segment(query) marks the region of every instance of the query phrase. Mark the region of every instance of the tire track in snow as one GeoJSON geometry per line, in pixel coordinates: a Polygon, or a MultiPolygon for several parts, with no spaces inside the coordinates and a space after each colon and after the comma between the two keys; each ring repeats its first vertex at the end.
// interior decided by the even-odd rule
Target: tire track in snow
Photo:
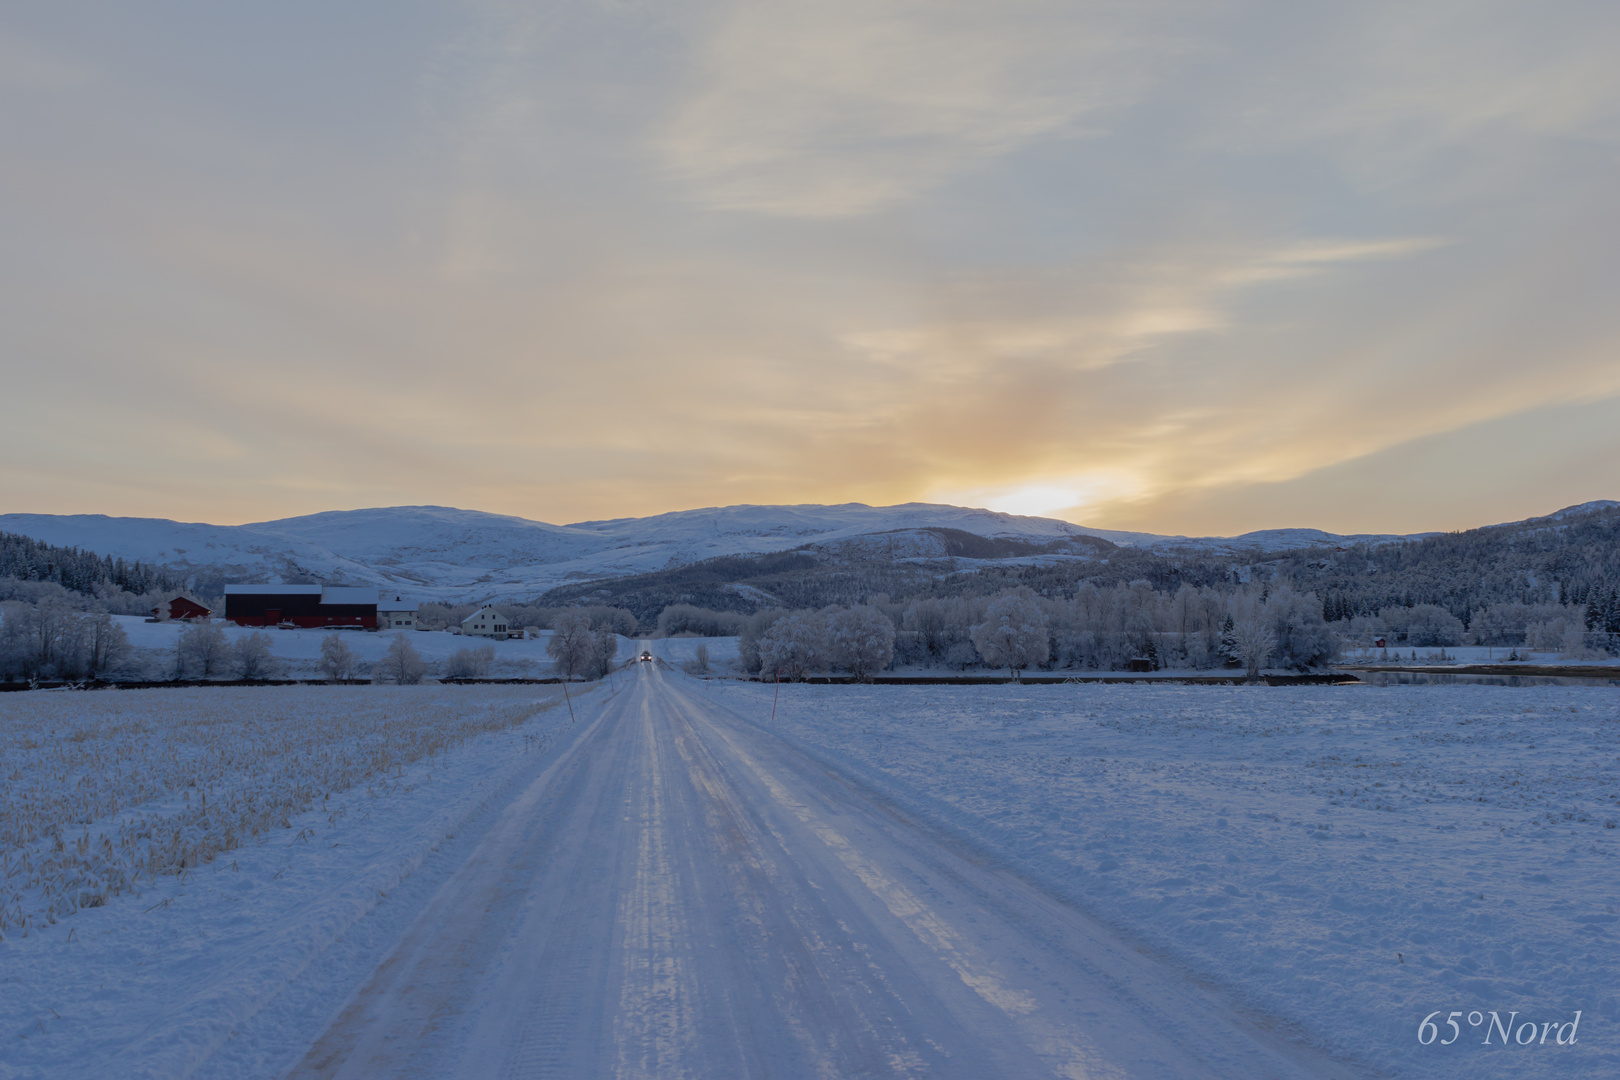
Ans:
{"type": "Polygon", "coordinates": [[[620,903],[620,949],[623,956],[618,1010],[614,1022],[617,1076],[633,1080],[688,1077],[682,1058],[693,1036],[693,998],[689,960],[683,947],[692,935],[678,898],[670,838],[666,832],[668,810],[660,740],[654,728],[649,697],[642,694],[635,731],[646,763],[636,771],[643,781],[635,793],[635,810],[631,817],[636,846],[634,876],[620,903]]]}
{"type": "Polygon", "coordinates": [[[645,664],[628,690],[602,704],[572,747],[511,803],[293,1075],[300,1077],[737,1077],[1142,1078],[1277,1078],[1342,1076],[1343,1070],[1301,1068],[1245,1030],[1185,979],[1129,950],[1050,896],[974,861],[958,844],[900,816],[865,789],[715,702],[695,700],[645,664]]]}
{"type": "Polygon", "coordinates": [[[744,1002],[743,1022],[757,1030],[757,997],[768,1000],[799,1051],[804,1074],[832,1078],[869,1075],[906,1077],[936,1075],[894,1020],[910,1012],[853,928],[828,907],[826,890],[806,876],[799,853],[787,847],[747,800],[701,736],[697,718],[672,699],[670,730],[714,845],[711,861],[727,871],[713,888],[725,887],[724,903],[734,908],[739,935],[733,950],[737,960],[727,972],[731,996],[744,1002]]]}
{"type": "Polygon", "coordinates": [[[1025,1032],[1029,1046],[1049,1062],[1050,1075],[1084,1075],[1259,1078],[1270,1077],[1350,1078],[1356,1069],[1293,1040],[1227,1004],[1185,973],[1149,958],[1092,920],[961,841],[926,828],[823,758],[796,748],[758,723],[705,696],[701,707],[677,689],[687,708],[708,715],[710,728],[758,778],[760,785],[920,944],[947,965],[960,983],[1025,1032]]]}
{"type": "Polygon", "coordinates": [[[1026,1032],[1038,1053],[1055,1065],[1055,1074],[1069,1080],[1124,1080],[1126,1073],[1102,1060],[1094,1048],[1072,1033],[1066,1033],[1039,1014],[1039,1006],[1033,995],[1010,985],[993,964],[918,897],[856,850],[849,840],[797,799],[782,782],[723,732],[715,729],[732,753],[755,774],[778,803],[792,812],[883,905],[958,975],[963,983],[989,1004],[999,1010],[1026,1032]]]}

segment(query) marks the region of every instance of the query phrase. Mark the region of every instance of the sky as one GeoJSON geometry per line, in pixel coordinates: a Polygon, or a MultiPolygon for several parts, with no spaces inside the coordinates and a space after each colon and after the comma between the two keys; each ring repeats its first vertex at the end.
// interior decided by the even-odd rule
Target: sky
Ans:
{"type": "Polygon", "coordinates": [[[151,515],[226,524],[371,505],[447,504],[561,523],[736,503],[946,502],[1161,533],[1217,536],[1279,526],[1380,533],[1469,528],[1620,493],[1620,6],[1609,2],[1072,2],[658,2],[122,3],[25,1],[0,8],[0,512],[151,515]]]}

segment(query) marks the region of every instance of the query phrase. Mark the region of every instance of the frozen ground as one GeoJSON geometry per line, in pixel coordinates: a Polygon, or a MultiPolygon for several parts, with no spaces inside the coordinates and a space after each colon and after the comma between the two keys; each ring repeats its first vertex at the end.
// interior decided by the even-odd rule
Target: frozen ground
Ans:
{"type": "MultiPolygon", "coordinates": [[[[1301,1030],[1319,1046],[1396,1076],[1620,1076],[1620,700],[1611,688],[1369,687],[1264,688],[1113,686],[915,688],[782,686],[774,731],[989,852],[1255,1009],[1301,1030]],[[1490,1012],[1537,1021],[1536,1045],[1503,1050],[1482,1046],[1490,1012]],[[1434,1010],[1461,1010],[1462,1038],[1449,1047],[1416,1043],[1420,1021],[1434,1010]],[[1541,1022],[1571,1020],[1582,1012],[1575,1049],[1540,1042],[1541,1022]],[[1466,1024],[1473,1009],[1485,1016],[1483,1028],[1466,1024]]],[[[731,685],[717,691],[738,712],[769,718],[774,687],[731,685]]]]}
{"type": "Polygon", "coordinates": [[[1241,1016],[1174,970],[1125,948],[1102,927],[1012,875],[996,870],[717,703],[718,688],[642,664],[619,695],[597,710],[572,751],[514,801],[399,944],[291,1071],[294,1077],[755,1077],[1327,1077],[1345,1075],[1337,1066],[1241,1016]]]}
{"type": "Polygon", "coordinates": [[[232,1039],[249,1018],[281,1039],[297,1039],[324,999],[343,996],[398,935],[437,876],[453,868],[441,855],[507,785],[555,755],[570,724],[554,687],[275,687],[11,694],[0,697],[0,819],[5,828],[3,900],[12,917],[0,943],[0,1077],[176,1077],[215,1057],[227,1076],[252,1048],[232,1039]],[[89,869],[99,881],[99,906],[51,904],[80,890],[60,888],[89,869]]]}
{"type": "MultiPolygon", "coordinates": [[[[552,687],[314,688],[30,694],[0,698],[0,727],[13,785],[66,756],[83,717],[40,722],[60,701],[130,699],[149,722],[185,699],[279,704],[290,721],[355,709],[426,716],[429,707],[510,720],[328,800],[202,867],[140,879],[140,887],[0,942],[0,1076],[654,1076],[1607,1077],[1620,1074],[1616,854],[1620,752],[1614,691],[1560,688],[780,687],[701,680],[642,664],[576,699],[578,725],[556,708],[526,716],[552,687]],[[1531,1046],[1485,1047],[1469,1011],[1536,1023],[1531,1046]],[[1462,1013],[1455,1044],[1418,1046],[1418,1023],[1433,1011],[1462,1013]],[[1557,1046],[1558,1027],[1579,1011],[1577,1044],[1557,1046]],[[43,755],[42,729],[67,745],[43,755]]],[[[107,816],[179,811],[192,802],[185,788],[107,816]]],[[[158,743],[124,757],[171,770],[158,743]]],[[[685,644],[652,643],[674,661],[685,644]]]]}

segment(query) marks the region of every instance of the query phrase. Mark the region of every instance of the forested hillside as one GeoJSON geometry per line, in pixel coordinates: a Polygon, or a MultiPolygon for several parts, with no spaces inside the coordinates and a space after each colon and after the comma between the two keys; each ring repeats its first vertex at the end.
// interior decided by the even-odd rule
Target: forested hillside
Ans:
{"type": "Polygon", "coordinates": [[[919,599],[988,596],[1019,586],[1050,600],[1072,599],[1081,588],[1144,584],[1163,594],[1186,587],[1226,589],[1286,582],[1297,592],[1315,594],[1329,623],[1430,604],[1452,614],[1466,629],[1481,611],[1503,605],[1588,607],[1602,630],[1611,615],[1620,623],[1620,504],[1592,504],[1542,518],[1419,539],[1238,556],[1159,552],[1119,546],[1098,538],[1005,550],[941,535],[931,546],[916,533],[944,534],[950,530],[915,530],[860,538],[865,543],[813,544],[782,554],[715,559],[661,571],[552,589],[535,602],[542,605],[603,604],[630,609],[643,624],[651,624],[666,606],[680,603],[745,614],[772,608],[809,608],[859,604],[879,596],[896,603],[919,599]]]}
{"type": "Polygon", "coordinates": [[[1444,607],[1466,623],[1481,608],[1496,604],[1585,604],[1593,596],[1606,596],[1620,580],[1620,507],[1609,506],[1582,512],[1572,512],[1511,524],[1440,535],[1422,540],[1328,553],[1314,552],[1296,553],[1278,563],[1278,570],[1299,585],[1322,595],[1330,620],[1374,613],[1382,608],[1426,603],[1444,607]]]}
{"type": "Polygon", "coordinates": [[[129,562],[73,547],[61,547],[16,534],[0,532],[0,579],[54,583],[70,591],[90,595],[109,590],[119,590],[137,595],[178,588],[176,584],[161,572],[137,561],[129,562]]]}

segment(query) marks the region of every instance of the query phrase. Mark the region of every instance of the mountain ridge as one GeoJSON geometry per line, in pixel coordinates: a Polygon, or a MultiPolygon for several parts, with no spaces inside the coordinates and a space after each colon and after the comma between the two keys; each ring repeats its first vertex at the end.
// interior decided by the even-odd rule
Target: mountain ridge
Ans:
{"type": "MultiPolygon", "coordinates": [[[[1083,558],[1098,543],[1159,553],[1231,558],[1318,547],[1344,547],[1414,540],[1437,534],[1338,534],[1312,529],[1259,530],[1234,537],[1187,537],[1091,528],[1059,520],[915,501],[881,508],[862,504],[743,504],[560,525],[509,515],[431,505],[336,510],[233,526],[107,515],[0,514],[0,530],[163,567],[207,592],[232,580],[323,580],[409,591],[419,599],[508,601],[531,598],[560,586],[653,572],[722,556],[767,554],[807,547],[871,546],[879,535],[955,532],[1013,544],[997,549],[1012,551],[1025,544],[1083,558]]],[[[1567,517],[1620,506],[1601,499],[1514,524],[1559,523],[1567,517]]]]}

